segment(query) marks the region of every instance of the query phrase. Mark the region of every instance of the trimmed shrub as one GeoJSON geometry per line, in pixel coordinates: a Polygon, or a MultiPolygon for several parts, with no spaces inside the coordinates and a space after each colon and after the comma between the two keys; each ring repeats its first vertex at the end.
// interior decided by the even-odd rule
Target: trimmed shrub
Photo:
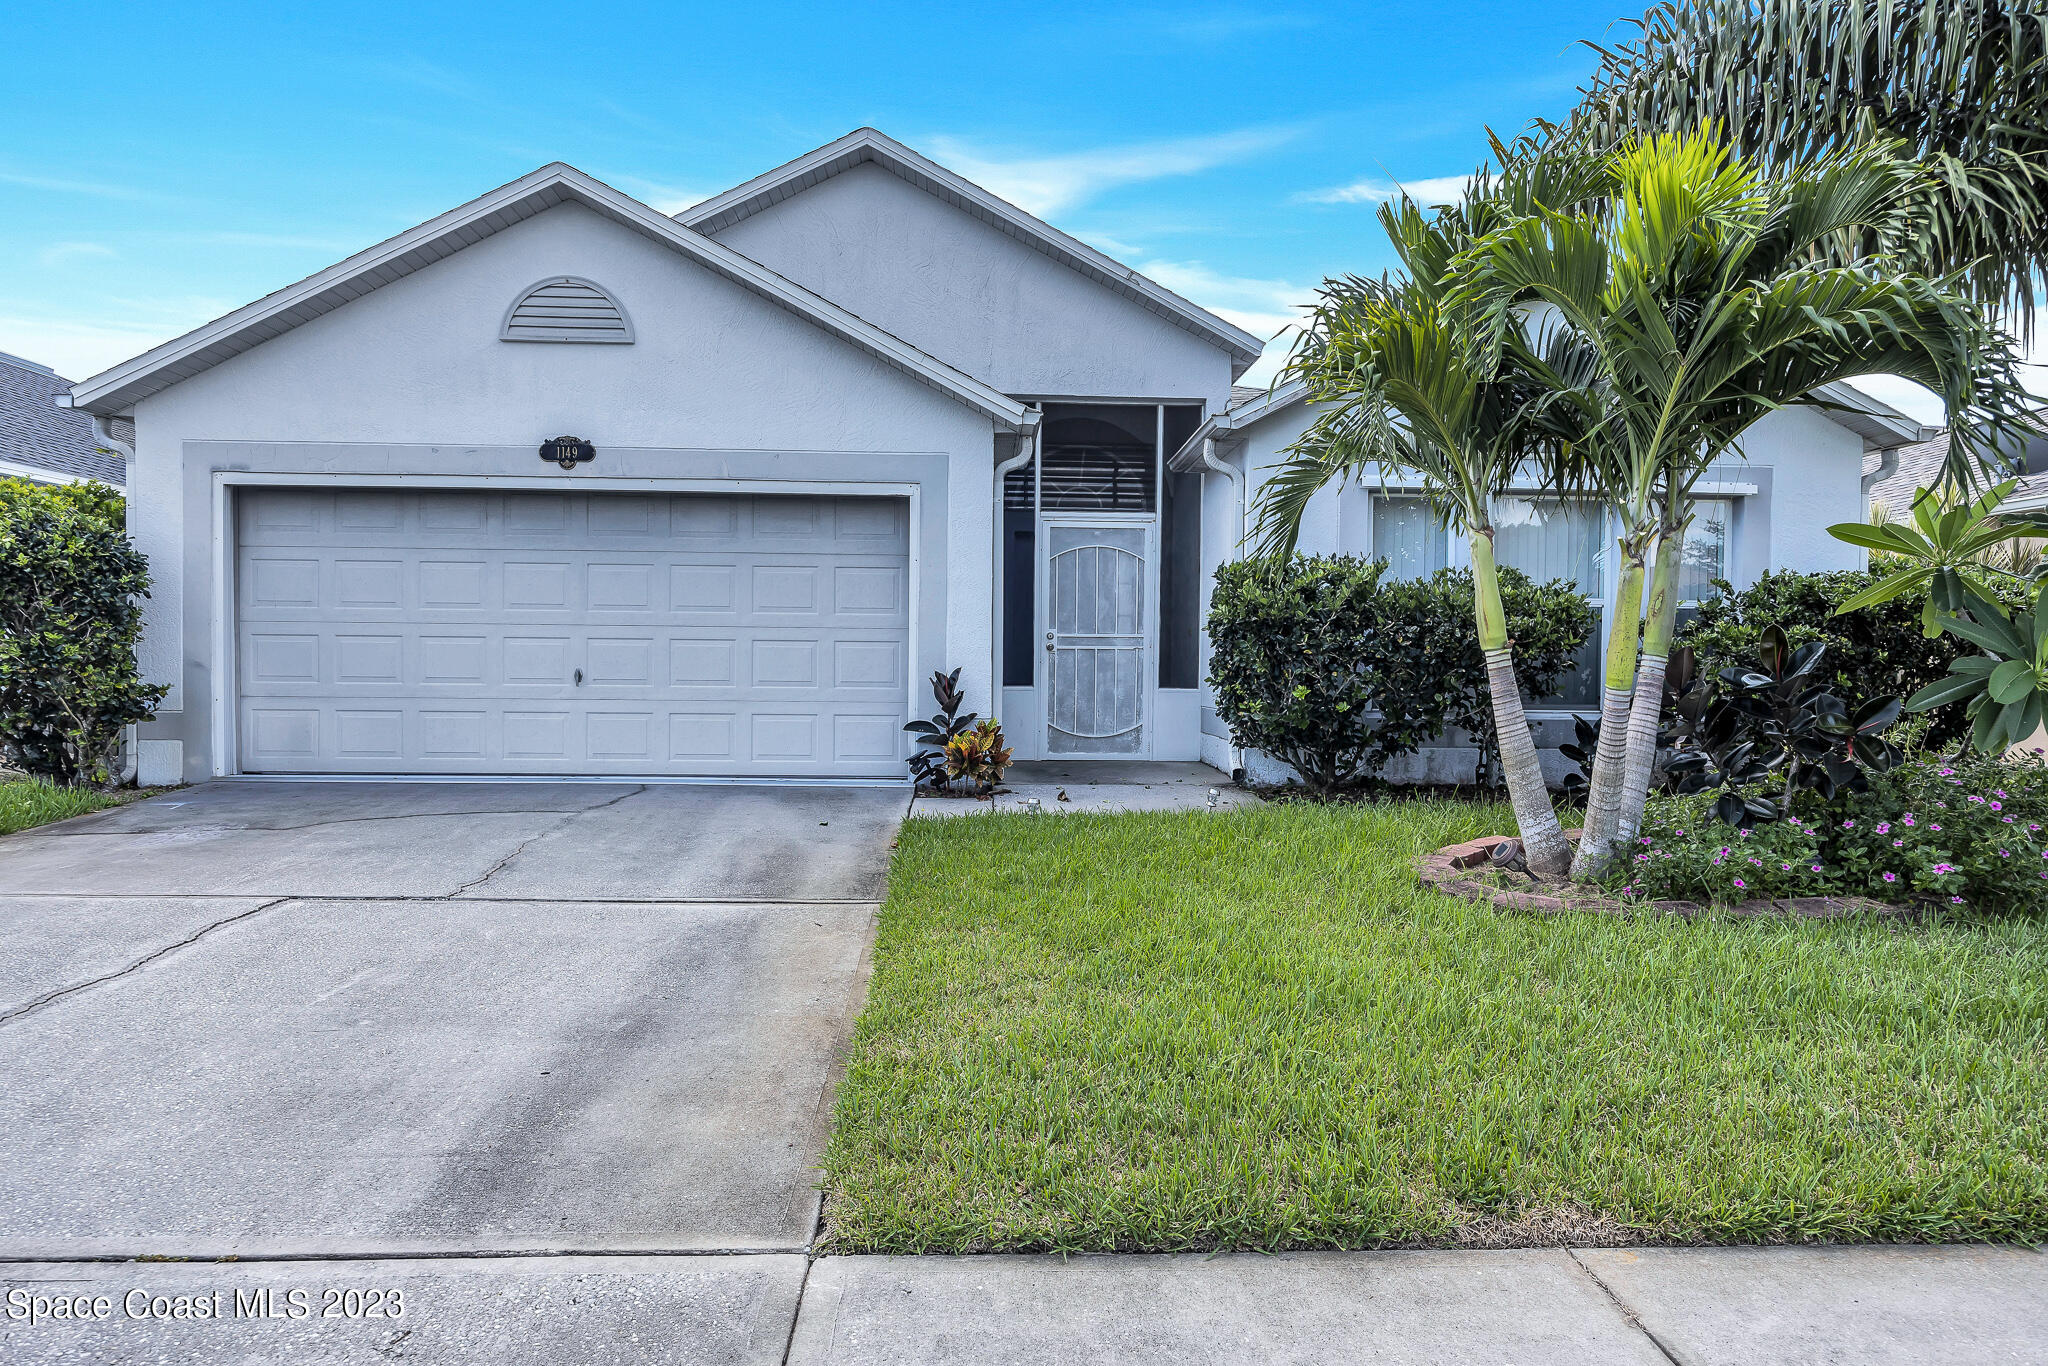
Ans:
{"type": "MultiPolygon", "coordinates": [[[[1254,560],[1219,566],[1208,625],[1213,647],[1209,679],[1220,715],[1239,746],[1261,750],[1291,765],[1311,790],[1325,795],[1373,779],[1391,759],[1410,753],[1454,727],[1474,732],[1482,749],[1482,769],[1491,772],[1493,754],[1490,695],[1473,620],[1470,571],[1445,570],[1424,581],[1386,580],[1385,563],[1349,556],[1297,557],[1283,564],[1254,560]]],[[[1516,570],[1501,570],[1502,598],[1526,688],[1537,696],[1554,689],[1595,627],[1595,613],[1582,595],[1562,580],[1538,586],[1516,570]]]]}
{"type": "Polygon", "coordinates": [[[127,540],[122,496],[100,484],[45,486],[0,479],[0,752],[10,765],[61,784],[110,786],[116,778],[121,729],[149,717],[168,688],[141,682],[133,649],[141,627],[139,600],[148,594],[147,562],[127,540]]]}
{"type": "MultiPolygon", "coordinates": [[[[1715,582],[1721,596],[1702,603],[1697,617],[1678,632],[1675,644],[1694,650],[1701,678],[1713,678],[1725,665],[1749,663],[1768,627],[1781,626],[1793,648],[1818,640],[1827,646],[1817,681],[1842,697],[1852,710],[1876,698],[1893,695],[1904,698],[1947,675],[1954,659],[1977,652],[1974,647],[1947,632],[1932,640],[1924,637],[1921,619],[1922,599],[1910,596],[1836,617],[1837,606],[1886,576],[1884,566],[1872,570],[1805,573],[1789,571],[1766,574],[1738,593],[1725,581],[1715,582]]],[[[1936,712],[1926,742],[1941,747],[1960,739],[1969,725],[1961,707],[1936,712]]],[[[2015,580],[2004,595],[2008,606],[2023,609],[2030,605],[2024,586],[2015,580]]]]}

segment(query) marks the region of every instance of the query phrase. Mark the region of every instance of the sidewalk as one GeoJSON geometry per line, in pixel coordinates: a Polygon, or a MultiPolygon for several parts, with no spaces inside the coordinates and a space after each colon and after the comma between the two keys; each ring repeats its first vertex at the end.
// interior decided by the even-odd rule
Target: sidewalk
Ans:
{"type": "Polygon", "coordinates": [[[667,1360],[752,1366],[946,1366],[1108,1362],[1185,1366],[1362,1362],[1537,1366],[1619,1363],[1623,1366],[2048,1362],[2048,1256],[2019,1248],[1882,1248],[1577,1250],[1043,1257],[828,1257],[809,1262],[800,1254],[455,1258],[227,1263],[0,1264],[0,1358],[12,1363],[233,1360],[586,1363],[667,1360]],[[106,1321],[21,1323],[12,1293],[109,1297],[106,1321]],[[402,1292],[399,1317],[319,1318],[324,1300],[370,1289],[402,1292]],[[178,1297],[223,1306],[223,1322],[173,1318],[178,1297]],[[128,1318],[126,1304],[163,1307],[164,1317],[128,1318]],[[294,1289],[316,1312],[291,1316],[294,1289]]]}

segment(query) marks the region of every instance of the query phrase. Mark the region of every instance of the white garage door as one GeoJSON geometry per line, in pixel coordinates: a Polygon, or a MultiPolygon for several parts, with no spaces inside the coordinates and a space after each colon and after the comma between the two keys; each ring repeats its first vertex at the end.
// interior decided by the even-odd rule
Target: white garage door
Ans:
{"type": "Polygon", "coordinates": [[[907,505],[903,499],[584,493],[274,489],[248,491],[238,498],[237,645],[239,769],[252,773],[903,776],[901,727],[907,715],[907,505]]]}

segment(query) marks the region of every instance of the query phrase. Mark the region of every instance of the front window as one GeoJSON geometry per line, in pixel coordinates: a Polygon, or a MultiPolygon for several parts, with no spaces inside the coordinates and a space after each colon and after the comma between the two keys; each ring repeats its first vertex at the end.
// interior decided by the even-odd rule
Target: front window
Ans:
{"type": "Polygon", "coordinates": [[[1678,599],[1681,607],[1692,607],[1717,594],[1712,585],[1714,580],[1728,578],[1730,528],[1732,521],[1732,502],[1722,499],[1696,500],[1691,506],[1692,520],[1686,531],[1680,557],[1678,599]]]}
{"type": "MultiPolygon", "coordinates": [[[[1596,608],[1596,620],[1605,621],[1606,552],[1609,540],[1603,511],[1588,503],[1558,499],[1508,496],[1497,500],[1493,508],[1496,562],[1520,570],[1539,583],[1561,578],[1575,585],[1596,608]]],[[[1576,709],[1599,705],[1602,679],[1602,633],[1597,631],[1581,648],[1575,666],[1560,681],[1556,695],[1533,700],[1534,707],[1576,709]]]]}
{"type": "Polygon", "coordinates": [[[1448,531],[1425,499],[1417,496],[1377,495],[1372,499],[1372,555],[1388,561],[1388,577],[1396,579],[1423,579],[1448,566],[1448,531]]]}

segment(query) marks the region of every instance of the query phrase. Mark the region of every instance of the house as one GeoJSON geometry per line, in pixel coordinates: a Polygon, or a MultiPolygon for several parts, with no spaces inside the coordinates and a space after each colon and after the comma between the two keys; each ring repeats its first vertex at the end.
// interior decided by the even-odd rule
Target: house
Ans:
{"type": "MultiPolygon", "coordinates": [[[[1862,477],[1867,454],[1918,440],[1925,434],[1914,420],[1846,385],[1823,389],[1824,406],[1783,410],[1756,424],[1741,443],[1741,457],[1711,467],[1695,488],[1694,519],[1683,551],[1680,588],[1682,617],[1720,578],[1744,587],[1768,569],[1811,571],[1862,568],[1865,552],[1826,535],[1826,526],[1864,517],[1862,477]]],[[[1561,578],[1576,582],[1600,611],[1600,627],[1556,696],[1529,702],[1547,773],[1555,780],[1570,770],[1554,747],[1573,738],[1573,716],[1598,714],[1602,651],[1618,581],[1614,527],[1596,510],[1550,497],[1534,484],[1504,499],[1496,511],[1496,559],[1542,580],[1561,578]]],[[[1238,388],[1229,408],[1206,420],[1167,461],[1170,471],[1212,470],[1204,496],[1199,613],[1205,617],[1214,570],[1241,540],[1266,478],[1314,418],[1299,382],[1264,389],[1238,388]]],[[[1378,475],[1319,492],[1304,511],[1299,547],[1303,553],[1385,557],[1393,574],[1419,576],[1470,563],[1464,540],[1432,517],[1416,483],[1378,475]]],[[[1478,751],[1453,734],[1392,767],[1395,781],[1470,782],[1478,751]]],[[[1257,780],[1281,780],[1287,773],[1276,761],[1235,750],[1221,721],[1206,701],[1201,712],[1201,758],[1224,771],[1245,769],[1257,780]]]]}
{"type": "Polygon", "coordinates": [[[126,481],[125,461],[97,437],[90,415],[59,406],[60,398],[68,398],[73,383],[44,365],[0,352],[0,478],[18,478],[46,484],[98,481],[120,490],[126,481]]]}
{"type": "MultiPolygon", "coordinates": [[[[1204,704],[1202,620],[1209,571],[1237,547],[1245,492],[1306,411],[1277,394],[1232,395],[1263,342],[880,134],[863,129],[671,218],[566,165],[550,165],[74,387],[73,403],[102,419],[135,419],[130,527],[156,573],[141,655],[146,674],[172,690],[139,742],[144,782],[228,774],[589,775],[900,780],[907,719],[930,711],[929,674],[958,667],[973,710],[999,715],[1020,757],[1233,760],[1204,704]]],[[[1863,433],[1804,410],[1779,416],[1718,483],[1730,573],[1841,558],[1813,528],[1859,511],[1863,433]]],[[[1350,488],[1319,503],[1315,546],[1438,557],[1409,502],[1350,488]]],[[[1531,498],[1529,551],[1549,573],[1600,562],[1584,519],[1531,498]]]]}

